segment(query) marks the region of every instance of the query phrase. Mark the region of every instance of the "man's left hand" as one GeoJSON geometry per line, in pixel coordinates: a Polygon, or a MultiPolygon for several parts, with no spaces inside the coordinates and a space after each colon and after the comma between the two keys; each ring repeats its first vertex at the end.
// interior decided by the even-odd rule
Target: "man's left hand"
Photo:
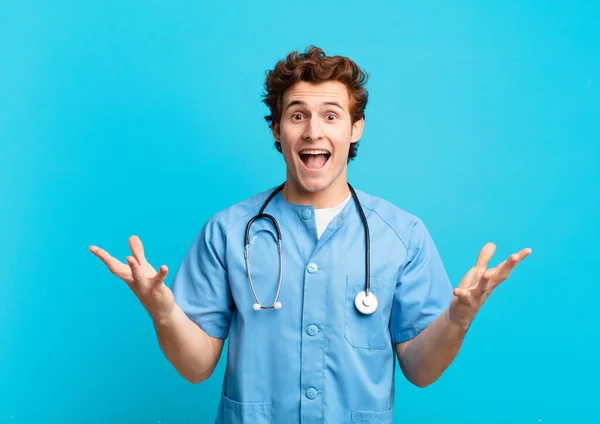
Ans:
{"type": "Polygon", "coordinates": [[[508,259],[493,268],[487,269],[488,264],[497,247],[492,243],[487,243],[480,252],[476,265],[467,272],[457,287],[453,292],[455,296],[452,301],[449,308],[449,319],[466,331],[468,327],[484,302],[495,288],[509,277],[511,272],[516,266],[520,262],[533,251],[529,248],[522,249],[519,253],[511,254],[508,259]]]}

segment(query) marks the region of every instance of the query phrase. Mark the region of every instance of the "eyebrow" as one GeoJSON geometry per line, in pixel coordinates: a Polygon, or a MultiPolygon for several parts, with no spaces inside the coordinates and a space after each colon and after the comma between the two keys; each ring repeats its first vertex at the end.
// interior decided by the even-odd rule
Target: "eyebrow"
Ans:
{"type": "MultiPolygon", "coordinates": [[[[306,106],[306,102],[304,102],[300,100],[294,100],[287,105],[285,109],[286,110],[295,105],[306,106]]],[[[338,109],[344,110],[344,108],[337,102],[332,101],[329,101],[321,103],[321,106],[326,105],[334,106],[340,108],[338,109]]]]}

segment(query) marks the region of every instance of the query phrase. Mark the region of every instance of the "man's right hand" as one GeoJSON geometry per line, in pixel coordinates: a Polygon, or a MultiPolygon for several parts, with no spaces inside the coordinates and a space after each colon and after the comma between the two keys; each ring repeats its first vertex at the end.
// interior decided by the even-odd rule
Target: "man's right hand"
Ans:
{"type": "Polygon", "coordinates": [[[148,263],[144,255],[144,250],[141,240],[136,236],[131,236],[128,241],[133,255],[126,258],[127,264],[121,262],[110,255],[104,250],[96,246],[90,246],[89,250],[103,262],[107,266],[111,273],[115,275],[125,282],[131,289],[151,316],[154,321],[158,323],[170,317],[174,310],[175,304],[172,291],[164,284],[168,271],[166,266],[162,265],[158,272],[148,263]]]}

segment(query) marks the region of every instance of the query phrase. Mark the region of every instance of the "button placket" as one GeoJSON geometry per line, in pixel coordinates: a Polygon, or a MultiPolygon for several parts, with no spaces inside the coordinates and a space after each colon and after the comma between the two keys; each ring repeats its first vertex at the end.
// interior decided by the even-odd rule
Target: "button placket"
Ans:
{"type": "Polygon", "coordinates": [[[319,325],[325,322],[326,297],[325,293],[327,273],[325,269],[316,264],[325,265],[328,255],[327,249],[322,249],[318,252],[314,251],[305,264],[303,308],[302,313],[302,320],[304,331],[302,338],[302,346],[301,385],[303,389],[301,405],[301,422],[322,422],[324,409],[323,392],[324,359],[325,338],[319,325]]]}

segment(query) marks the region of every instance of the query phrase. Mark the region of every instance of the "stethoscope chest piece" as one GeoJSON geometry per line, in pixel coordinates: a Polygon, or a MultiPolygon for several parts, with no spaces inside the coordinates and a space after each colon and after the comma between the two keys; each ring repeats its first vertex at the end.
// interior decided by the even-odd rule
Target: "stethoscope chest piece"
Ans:
{"type": "Polygon", "coordinates": [[[372,314],[376,311],[378,306],[378,302],[376,296],[370,291],[367,297],[365,291],[361,291],[356,295],[355,300],[355,305],[358,311],[366,315],[372,314]]]}

